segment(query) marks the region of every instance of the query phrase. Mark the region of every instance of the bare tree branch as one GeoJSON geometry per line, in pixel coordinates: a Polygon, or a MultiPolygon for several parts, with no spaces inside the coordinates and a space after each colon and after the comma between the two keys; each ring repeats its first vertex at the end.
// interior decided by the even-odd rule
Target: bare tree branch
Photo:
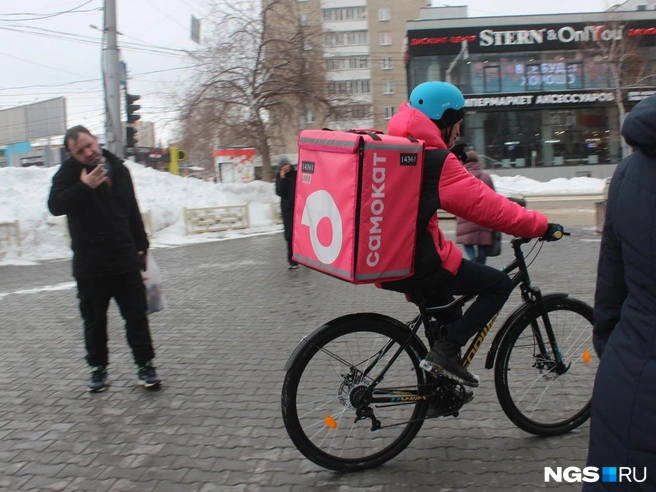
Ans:
{"type": "MultiPolygon", "coordinates": [[[[615,101],[619,112],[619,123],[620,129],[627,115],[626,100],[628,90],[641,87],[642,82],[656,76],[656,64],[653,60],[649,60],[648,51],[641,45],[640,38],[629,38],[625,22],[610,20],[606,25],[606,30],[612,33],[609,39],[599,39],[590,43],[587,47],[590,56],[599,59],[600,64],[607,69],[609,77],[609,87],[614,90],[615,101]]],[[[626,157],[630,151],[625,141],[621,138],[622,158],[626,157]]]]}
{"type": "Polygon", "coordinates": [[[319,111],[326,114],[341,101],[337,98],[328,96],[323,55],[321,49],[322,32],[316,27],[308,27],[301,22],[296,1],[282,0],[245,0],[238,2],[215,0],[212,13],[208,18],[213,20],[208,48],[194,54],[194,58],[199,66],[196,70],[195,85],[183,102],[183,135],[188,149],[218,144],[222,146],[245,145],[256,148],[263,162],[263,180],[272,180],[271,154],[280,139],[281,125],[298,130],[298,116],[308,110],[319,111]],[[196,138],[199,143],[190,143],[196,138]]]}

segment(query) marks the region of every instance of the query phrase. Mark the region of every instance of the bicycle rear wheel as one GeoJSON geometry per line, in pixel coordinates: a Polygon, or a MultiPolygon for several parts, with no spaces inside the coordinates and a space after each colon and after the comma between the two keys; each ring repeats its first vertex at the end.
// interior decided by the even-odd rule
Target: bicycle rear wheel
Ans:
{"type": "Polygon", "coordinates": [[[320,466],[337,471],[357,471],[378,466],[393,458],[405,449],[420,430],[428,408],[425,374],[418,366],[427,351],[416,336],[387,371],[383,380],[373,392],[374,403],[363,403],[368,385],[377,377],[399,348],[410,336],[410,330],[397,321],[363,314],[351,316],[331,322],[329,327],[309,339],[285,377],[282,395],[282,409],[285,426],[294,444],[303,455],[320,466]],[[368,417],[358,420],[356,414],[358,408],[371,410],[368,417]],[[394,398],[395,402],[375,403],[377,397],[394,398]],[[373,430],[374,420],[379,420],[380,428],[373,430]]]}
{"type": "Polygon", "coordinates": [[[538,307],[534,306],[510,326],[502,342],[495,362],[495,387],[501,407],[513,423],[526,432],[541,436],[552,436],[564,434],[580,426],[590,417],[590,404],[595,377],[599,361],[592,344],[593,308],[581,301],[563,296],[545,298],[545,304],[558,346],[567,370],[562,374],[557,374],[554,355],[538,307]]]}

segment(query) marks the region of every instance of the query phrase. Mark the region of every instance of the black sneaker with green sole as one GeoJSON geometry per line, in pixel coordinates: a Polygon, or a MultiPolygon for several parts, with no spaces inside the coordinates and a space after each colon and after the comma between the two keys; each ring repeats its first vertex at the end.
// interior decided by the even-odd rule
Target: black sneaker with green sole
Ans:
{"type": "Polygon", "coordinates": [[[151,362],[147,362],[147,363],[139,367],[137,375],[138,379],[138,384],[148,389],[155,389],[161,387],[161,380],[157,374],[154,366],[152,366],[151,362]]]}

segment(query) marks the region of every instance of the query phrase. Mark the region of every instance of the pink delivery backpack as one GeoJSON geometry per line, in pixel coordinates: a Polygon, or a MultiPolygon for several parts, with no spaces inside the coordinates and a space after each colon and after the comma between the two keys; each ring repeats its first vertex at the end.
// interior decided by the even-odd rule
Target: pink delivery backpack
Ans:
{"type": "Polygon", "coordinates": [[[410,138],[390,136],[375,130],[332,131],[328,130],[304,130],[298,135],[299,160],[297,176],[292,248],[294,260],[313,269],[356,284],[397,280],[413,275],[416,228],[424,159],[424,142],[410,138]]]}

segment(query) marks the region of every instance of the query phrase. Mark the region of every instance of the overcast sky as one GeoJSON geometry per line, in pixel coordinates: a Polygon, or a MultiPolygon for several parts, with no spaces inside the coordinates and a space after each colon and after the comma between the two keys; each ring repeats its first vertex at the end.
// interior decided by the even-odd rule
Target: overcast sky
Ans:
{"type": "MultiPolygon", "coordinates": [[[[67,98],[68,125],[83,124],[96,133],[104,133],[104,103],[100,68],[101,50],[101,32],[91,26],[101,29],[103,25],[102,8],[105,0],[0,0],[0,109],[62,96],[67,98]],[[77,11],[52,16],[73,9],[77,11]]],[[[118,13],[119,47],[128,69],[130,93],[141,95],[142,120],[156,122],[158,136],[166,143],[175,125],[175,113],[171,111],[170,100],[192,73],[186,68],[194,63],[184,52],[200,48],[189,37],[191,15],[203,19],[209,0],[116,0],[118,13]]],[[[620,1],[616,0],[556,0],[537,2],[522,0],[468,0],[440,2],[434,0],[434,5],[469,5],[469,16],[509,15],[601,11],[620,1]]],[[[201,38],[206,33],[201,26],[201,38]]]]}

